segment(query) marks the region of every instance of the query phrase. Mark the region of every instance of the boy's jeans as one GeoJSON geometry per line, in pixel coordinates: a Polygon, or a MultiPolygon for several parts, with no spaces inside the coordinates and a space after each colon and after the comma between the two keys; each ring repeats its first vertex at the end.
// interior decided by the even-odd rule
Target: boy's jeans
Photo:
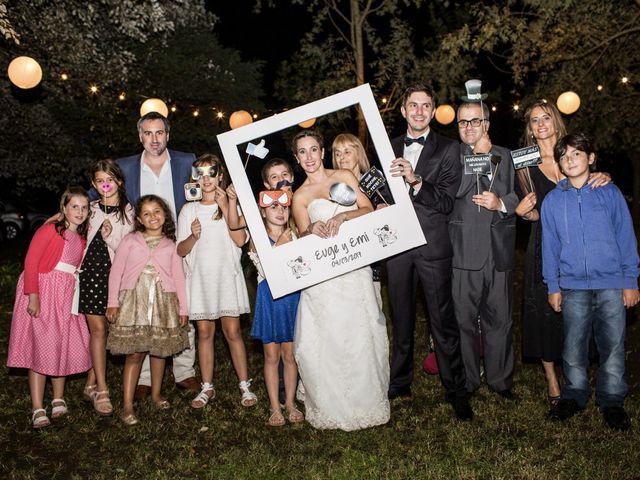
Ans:
{"type": "Polygon", "coordinates": [[[628,388],[624,380],[625,365],[624,344],[626,316],[621,289],[603,289],[599,290],[562,290],[562,311],[564,327],[563,365],[565,384],[562,390],[562,399],[574,399],[580,407],[584,409],[590,394],[590,388],[588,376],[588,352],[590,336],[592,329],[599,354],[599,364],[596,383],[596,402],[601,408],[612,407],[622,407],[628,388]]]}

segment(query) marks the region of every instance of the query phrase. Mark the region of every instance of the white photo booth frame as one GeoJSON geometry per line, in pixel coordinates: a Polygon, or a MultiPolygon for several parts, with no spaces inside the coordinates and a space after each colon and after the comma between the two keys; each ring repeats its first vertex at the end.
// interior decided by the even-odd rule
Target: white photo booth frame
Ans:
{"type": "Polygon", "coordinates": [[[401,177],[392,177],[388,169],[395,156],[369,84],[365,84],[219,135],[217,137],[257,252],[274,298],[305,288],[426,243],[405,184],[401,177]],[[238,146],[294,126],[309,119],[323,116],[354,105],[359,105],[364,115],[369,132],[396,204],[343,223],[337,236],[325,239],[312,234],[275,248],[271,246],[254,194],[244,169],[238,146]]]}

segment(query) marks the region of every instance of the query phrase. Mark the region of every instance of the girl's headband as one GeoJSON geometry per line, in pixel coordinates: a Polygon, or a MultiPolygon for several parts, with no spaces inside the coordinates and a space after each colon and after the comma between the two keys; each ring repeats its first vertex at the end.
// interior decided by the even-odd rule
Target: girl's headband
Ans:
{"type": "Polygon", "coordinates": [[[266,190],[260,192],[259,197],[259,203],[260,207],[270,207],[277,204],[283,207],[288,207],[291,203],[291,194],[289,191],[277,190],[266,190]]]}

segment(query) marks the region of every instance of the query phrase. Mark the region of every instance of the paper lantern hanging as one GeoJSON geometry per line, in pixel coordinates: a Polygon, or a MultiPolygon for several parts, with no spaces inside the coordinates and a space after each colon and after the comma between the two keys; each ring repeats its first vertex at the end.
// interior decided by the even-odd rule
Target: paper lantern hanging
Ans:
{"type": "Polygon", "coordinates": [[[240,111],[233,112],[229,118],[229,124],[231,129],[235,129],[249,124],[253,122],[253,118],[251,114],[244,110],[238,110],[240,111]]]}
{"type": "Polygon", "coordinates": [[[316,122],[316,118],[311,118],[311,119],[301,122],[297,125],[300,126],[302,128],[309,128],[313,126],[316,122]]]}
{"type": "Polygon", "coordinates": [[[140,108],[140,115],[141,117],[151,112],[156,112],[166,117],[168,116],[168,108],[164,101],[160,99],[156,98],[149,98],[143,102],[140,108]]]}
{"type": "Polygon", "coordinates": [[[455,118],[455,112],[452,106],[445,104],[438,106],[436,110],[435,117],[438,122],[443,125],[447,125],[453,122],[455,118]]]}
{"type": "Polygon", "coordinates": [[[11,82],[20,89],[29,89],[38,85],[42,78],[42,70],[37,61],[30,57],[24,56],[20,56],[12,60],[8,67],[8,75],[11,82]]]}
{"type": "Polygon", "coordinates": [[[575,113],[579,109],[580,105],[580,97],[576,93],[571,91],[568,91],[561,94],[558,98],[556,103],[559,110],[563,113],[568,115],[575,113]]]}

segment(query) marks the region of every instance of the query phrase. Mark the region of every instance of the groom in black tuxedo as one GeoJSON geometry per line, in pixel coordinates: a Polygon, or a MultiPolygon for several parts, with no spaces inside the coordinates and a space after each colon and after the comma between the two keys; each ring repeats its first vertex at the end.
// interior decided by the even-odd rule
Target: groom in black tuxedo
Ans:
{"type": "Polygon", "coordinates": [[[413,358],[416,294],[419,279],[426,299],[429,320],[437,354],[440,377],[446,391],[446,400],[452,404],[458,419],[468,421],[473,418],[465,383],[465,372],[461,357],[458,325],[455,316],[451,293],[452,258],[453,252],[447,225],[447,216],[452,211],[462,174],[459,143],[429,130],[429,124],[435,113],[435,97],[433,89],[424,85],[415,85],[406,89],[403,95],[401,112],[407,123],[407,134],[392,140],[392,147],[397,158],[392,162],[391,173],[404,178],[427,243],[391,258],[387,262],[389,299],[392,312],[393,338],[389,399],[409,396],[413,373],[413,358]]]}

